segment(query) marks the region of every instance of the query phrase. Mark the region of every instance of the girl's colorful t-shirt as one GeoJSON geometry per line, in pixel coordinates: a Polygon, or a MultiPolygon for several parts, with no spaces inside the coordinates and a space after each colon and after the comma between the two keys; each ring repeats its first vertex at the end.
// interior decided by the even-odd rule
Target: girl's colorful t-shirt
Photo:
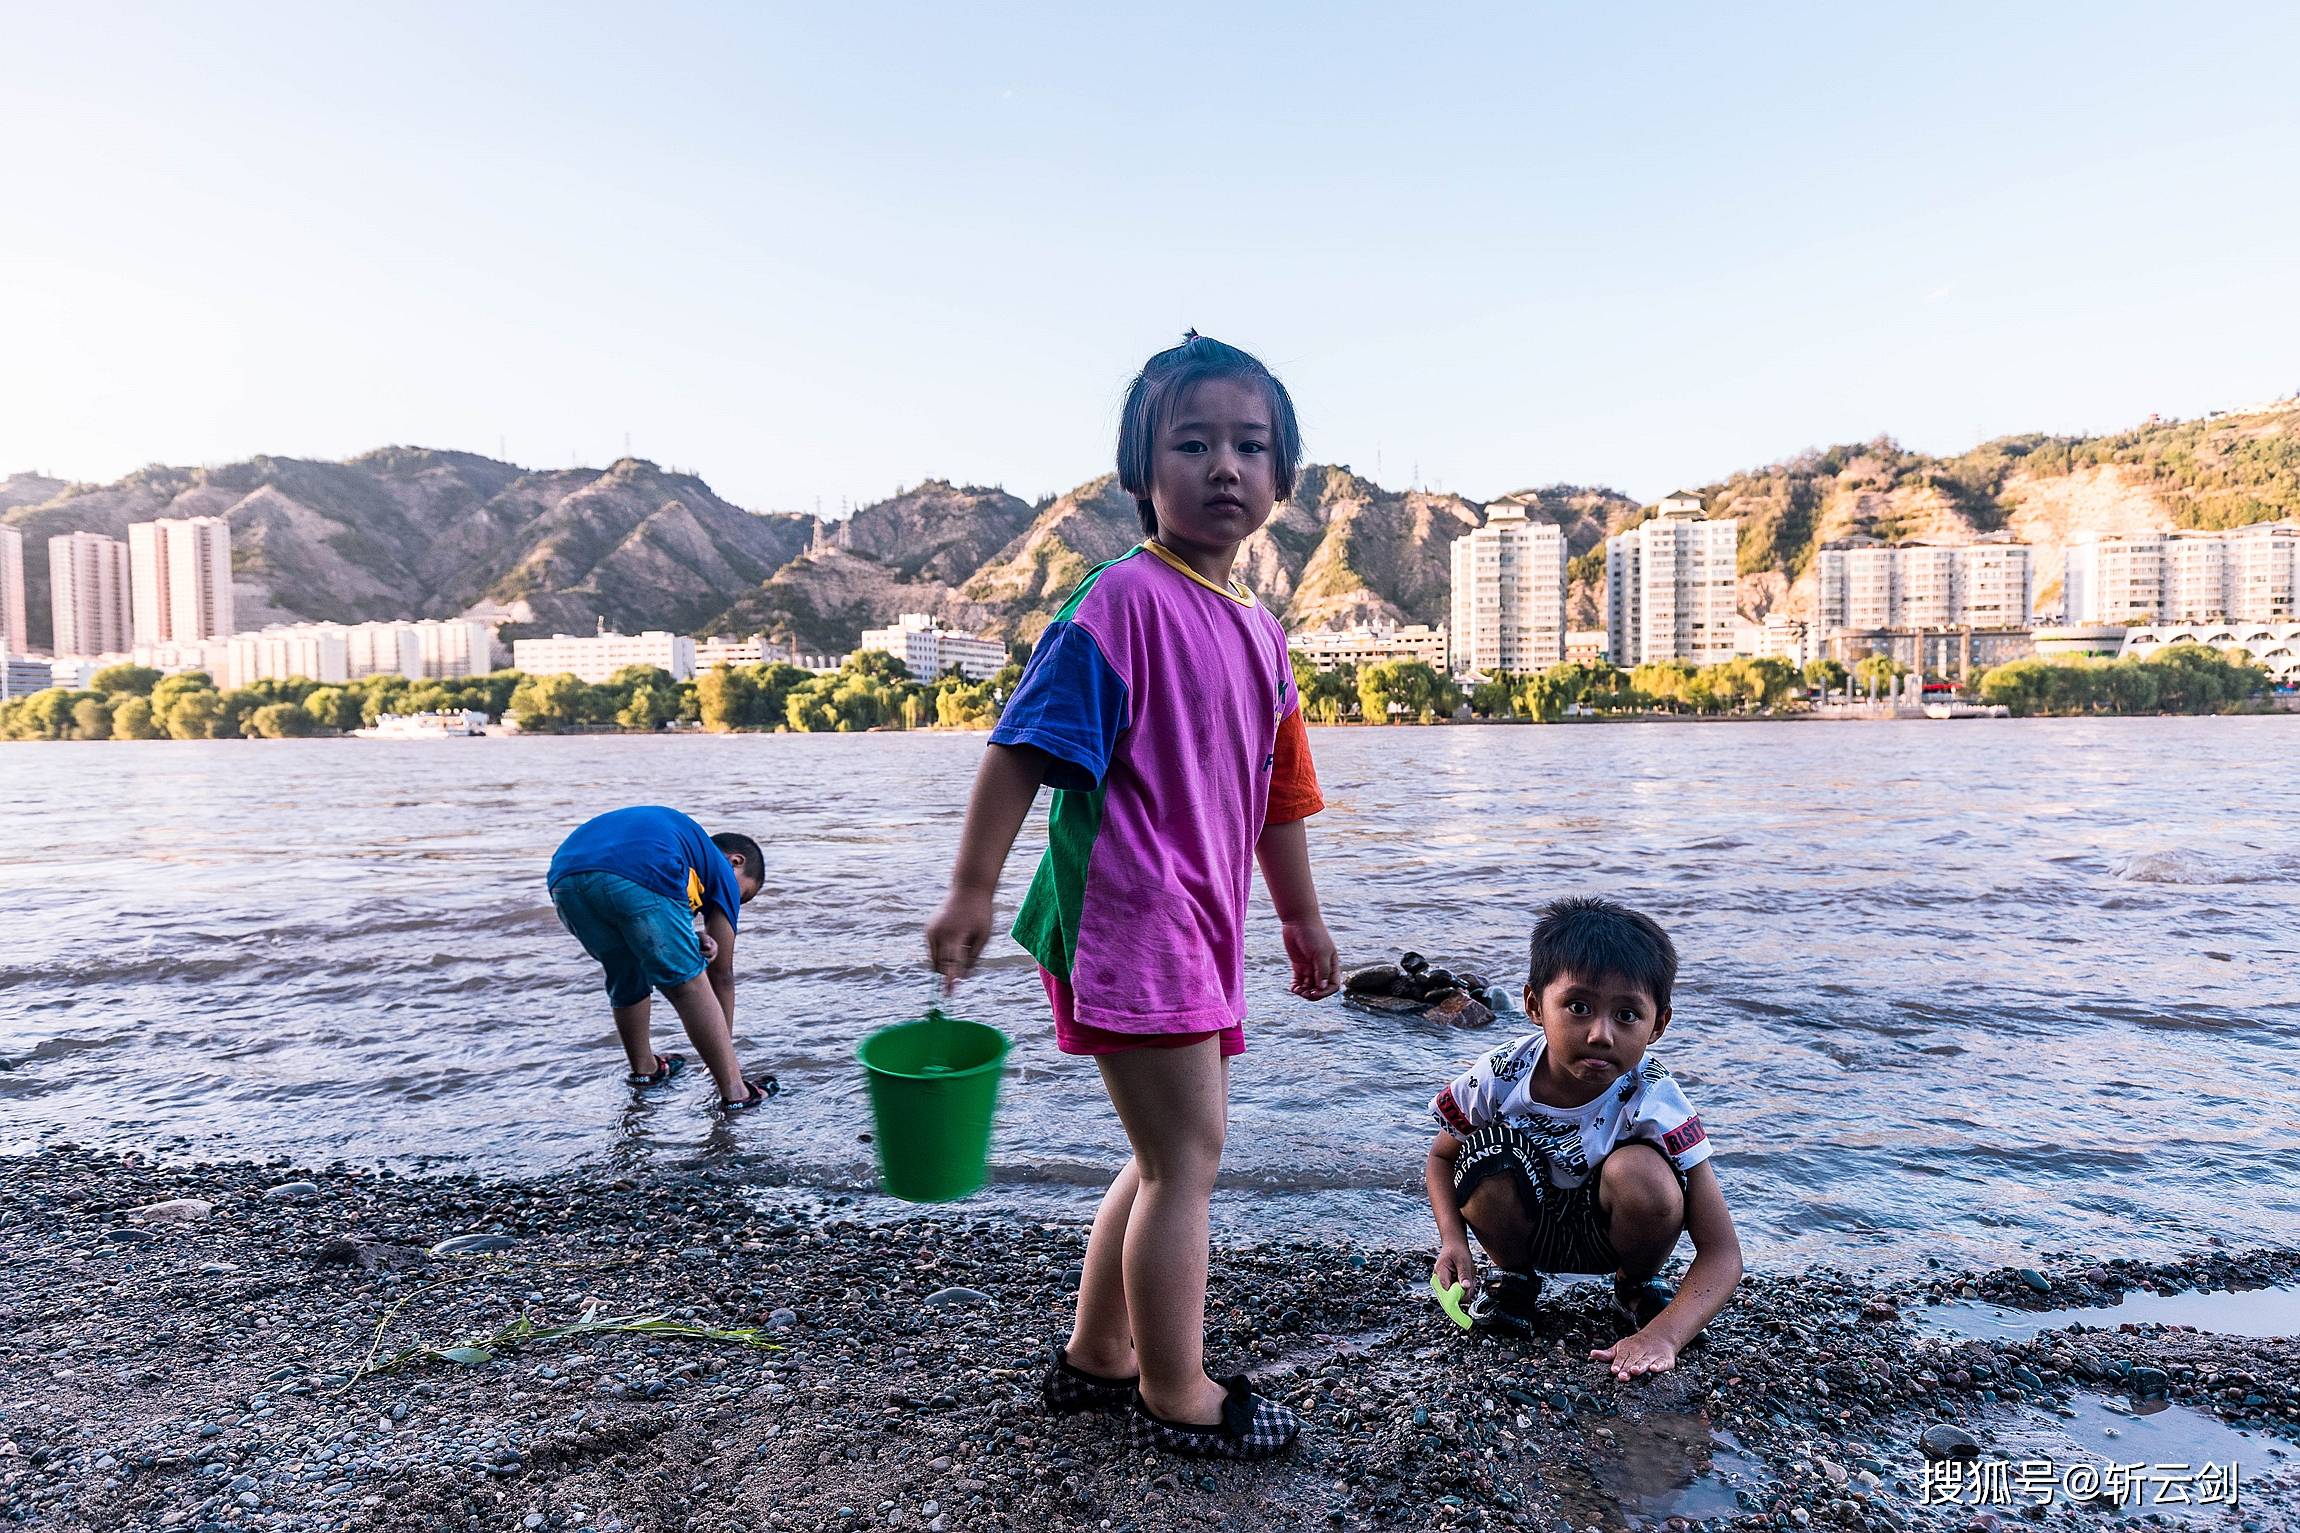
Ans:
{"type": "Polygon", "coordinates": [[[1072,989],[1076,1019],[1093,1027],[1137,1034],[1225,1029],[1244,1020],[1243,932],[1255,846],[1266,824],[1297,820],[1322,809],[1282,628],[1243,586],[1218,587],[1151,542],[1091,571],[1040,638],[992,743],[1036,747],[1053,758],[1046,779],[1054,789],[1049,842],[1013,929],[1015,939],[1072,989]]]}

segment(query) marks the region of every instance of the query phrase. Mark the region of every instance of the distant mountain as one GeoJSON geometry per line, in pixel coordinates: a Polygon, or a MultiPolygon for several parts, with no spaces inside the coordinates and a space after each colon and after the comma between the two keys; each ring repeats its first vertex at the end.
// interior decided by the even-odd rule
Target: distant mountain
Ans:
{"type": "MultiPolygon", "coordinates": [[[[840,521],[740,509],[698,479],[628,457],[602,469],[531,470],[472,454],[393,446],[341,463],[263,457],[217,469],[149,467],[104,487],[20,474],[0,482],[0,522],[24,531],[33,643],[48,640],[46,537],[80,529],[123,535],[128,522],[168,515],[222,514],[233,526],[236,599],[243,622],[478,614],[503,618],[519,631],[589,631],[594,625],[750,634],[818,654],[851,648],[860,629],[915,610],[1007,638],[1033,638],[1085,572],[1140,540],[1135,505],[1108,474],[1034,506],[1002,490],[930,480],[840,521]]],[[[2227,526],[2300,514],[2300,399],[2189,422],[2154,422],[2105,437],[2010,436],[1949,458],[1908,452],[1889,439],[1816,450],[1695,488],[1714,514],[1742,518],[1740,601],[1745,616],[1813,612],[1812,554],[1822,541],[1858,534],[1961,542],[2003,528],[2036,545],[2040,601],[2057,598],[2061,548],[2079,536],[2181,526],[2227,526]]],[[[1457,495],[1385,489],[1344,466],[1305,465],[1294,493],[1241,552],[1240,572],[1290,628],[1447,620],[1451,541],[1482,522],[1487,507],[1457,495]]],[[[1556,484],[1504,497],[1564,529],[1572,561],[1571,626],[1601,623],[1602,539],[1651,513],[1613,489],[1556,484]]]]}
{"type": "Polygon", "coordinates": [[[24,532],[32,643],[45,646],[49,637],[47,537],[80,529],[123,537],[128,523],[166,516],[221,515],[232,525],[237,615],[249,627],[269,621],[489,614],[535,630],[589,631],[599,619],[627,626],[699,626],[808,548],[818,531],[813,517],[753,514],[721,500],[700,480],[631,458],[597,469],[531,471],[473,454],[394,446],[341,463],[265,457],[214,469],[149,466],[107,487],[9,479],[0,520],[24,532]]]}

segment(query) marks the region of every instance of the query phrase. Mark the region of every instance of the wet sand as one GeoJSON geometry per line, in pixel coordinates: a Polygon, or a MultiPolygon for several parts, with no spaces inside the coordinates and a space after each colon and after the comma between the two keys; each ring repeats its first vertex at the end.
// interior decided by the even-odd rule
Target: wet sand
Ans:
{"type": "MultiPolygon", "coordinates": [[[[1921,1506],[1923,1431],[1951,1423],[1994,1458],[2093,1452],[2190,1459],[2241,1449],[2240,1505],[2142,1507],[2181,1524],[2271,1533],[2300,1523],[2300,1342],[2141,1323],[2013,1339],[1959,1338],[1929,1316],[1961,1299],[2015,1309],[2111,1303],[2123,1291],[2235,1289],[2300,1282],[2300,1249],[2205,1248],[2171,1264],[2039,1252],[2031,1269],[1876,1280],[1827,1270],[1758,1273],[1675,1374],[1618,1386],[1586,1352],[1616,1334],[1596,1286],[1554,1288],[1531,1336],[1460,1336],[1427,1300],[1425,1253],[1288,1240],[1217,1250],[1209,1339],[1218,1373],[1242,1368],[1305,1415],[1302,1442],[1275,1465],[1200,1464],[1129,1451],[1110,1420],[1048,1417],[1035,1392],[1045,1349],[1065,1325],[1084,1232],[956,1212],[876,1223],[837,1203],[755,1200],[730,1173],[427,1179],[246,1164],[168,1166],[60,1148],[0,1163],[0,1519],[51,1529],[858,1529],[1532,1528],[1959,1528],[2024,1517],[2016,1506],[1921,1506]],[[770,1347],[618,1334],[531,1345],[480,1364],[427,1362],[354,1379],[388,1316],[381,1353],[495,1332],[518,1317],[564,1323],[591,1305],[758,1331],[770,1347]],[[482,1232],[505,1238],[487,1254],[427,1257],[439,1241],[482,1232]]],[[[2101,1526],[2104,1512],[2058,1500],[2032,1519],[2050,1526],[2101,1526]]]]}

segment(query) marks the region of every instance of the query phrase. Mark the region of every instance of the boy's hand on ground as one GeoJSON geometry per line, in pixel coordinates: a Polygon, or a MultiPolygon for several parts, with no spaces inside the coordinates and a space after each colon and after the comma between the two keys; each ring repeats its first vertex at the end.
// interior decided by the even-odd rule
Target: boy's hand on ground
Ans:
{"type": "Polygon", "coordinates": [[[1334,994],[1340,987],[1336,945],[1321,918],[1285,922],[1283,928],[1283,940],[1293,970],[1292,993],[1307,999],[1318,1000],[1334,994]]]}
{"type": "Polygon", "coordinates": [[[1594,1349],[1590,1354],[1592,1359],[1607,1363],[1617,1381],[1626,1381],[1636,1376],[1673,1370],[1677,1359],[1677,1348],[1666,1340],[1652,1335],[1649,1331],[1639,1331],[1609,1347],[1594,1349]]]}
{"type": "Polygon", "coordinates": [[[1466,1304],[1477,1292],[1478,1281],[1475,1261],[1466,1244],[1448,1244],[1441,1247],[1433,1268],[1433,1278],[1439,1288],[1450,1288],[1457,1282],[1462,1285],[1461,1301],[1466,1304]]]}
{"type": "Polygon", "coordinates": [[[930,966],[943,978],[945,995],[954,991],[958,981],[970,974],[989,936],[992,918],[991,901],[987,892],[979,895],[954,889],[927,924],[926,937],[930,966]]]}

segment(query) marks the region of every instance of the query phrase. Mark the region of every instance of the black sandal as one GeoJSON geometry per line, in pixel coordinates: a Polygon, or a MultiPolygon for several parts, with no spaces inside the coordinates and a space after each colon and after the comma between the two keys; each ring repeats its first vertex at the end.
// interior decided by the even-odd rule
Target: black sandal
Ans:
{"type": "Polygon", "coordinates": [[[1051,1414],[1064,1415],[1126,1409],[1133,1404],[1139,1381],[1138,1376],[1115,1378],[1094,1374],[1078,1368],[1067,1360],[1065,1345],[1056,1344],[1051,1362],[1042,1375],[1040,1397],[1051,1414]]]}
{"type": "Polygon", "coordinates": [[[655,1054],[654,1058],[655,1068],[652,1074],[642,1075],[635,1072],[627,1075],[627,1083],[632,1089],[642,1091],[664,1084],[682,1072],[687,1064],[686,1056],[679,1054],[655,1054]]]}
{"type": "Polygon", "coordinates": [[[750,1094],[741,1101],[721,1099],[718,1105],[721,1113],[727,1117],[758,1109],[779,1091],[779,1082],[772,1073],[755,1076],[746,1076],[743,1081],[750,1094]]]}

